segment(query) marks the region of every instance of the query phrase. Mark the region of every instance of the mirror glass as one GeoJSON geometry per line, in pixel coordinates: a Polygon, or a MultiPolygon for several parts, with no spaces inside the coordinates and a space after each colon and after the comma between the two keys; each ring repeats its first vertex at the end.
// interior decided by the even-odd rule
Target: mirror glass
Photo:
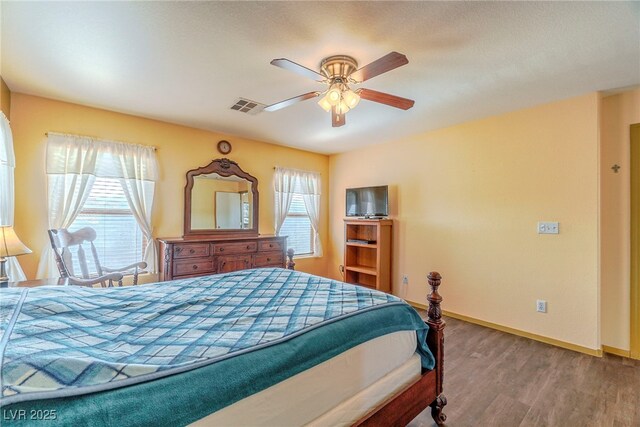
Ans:
{"type": "Polygon", "coordinates": [[[187,171],[184,198],[184,238],[201,238],[213,236],[224,237],[258,236],[258,210],[259,206],[258,181],[255,177],[242,170],[237,163],[225,158],[212,160],[208,165],[187,171]]]}
{"type": "Polygon", "coordinates": [[[193,186],[191,196],[191,230],[240,230],[253,228],[253,210],[254,204],[250,181],[233,175],[227,177],[214,173],[193,176],[193,186]]]}

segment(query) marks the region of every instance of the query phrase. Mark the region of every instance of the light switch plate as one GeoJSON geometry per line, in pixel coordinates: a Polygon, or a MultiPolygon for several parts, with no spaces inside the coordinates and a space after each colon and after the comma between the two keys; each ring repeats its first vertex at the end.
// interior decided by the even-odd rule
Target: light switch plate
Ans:
{"type": "Polygon", "coordinates": [[[538,222],[537,230],[538,234],[559,234],[559,222],[538,222]]]}
{"type": "Polygon", "coordinates": [[[544,300],[537,300],[536,303],[536,310],[537,312],[546,313],[547,311],[547,302],[544,300]]]}

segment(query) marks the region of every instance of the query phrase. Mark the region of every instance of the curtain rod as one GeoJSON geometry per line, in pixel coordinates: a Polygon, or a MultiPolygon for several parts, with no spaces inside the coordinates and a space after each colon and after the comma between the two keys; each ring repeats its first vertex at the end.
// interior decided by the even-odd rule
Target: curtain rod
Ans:
{"type": "Polygon", "coordinates": [[[279,167],[283,169],[286,169],[304,173],[311,173],[315,174],[322,175],[321,173],[317,171],[303,170],[304,169],[289,168],[277,166],[274,166],[273,168],[274,170],[278,168],[279,167]]]}
{"type": "Polygon", "coordinates": [[[128,143],[120,141],[109,140],[83,135],[68,134],[55,132],[45,132],[44,135],[48,137],[50,133],[51,134],[54,135],[69,136],[85,138],[88,138],[100,140],[108,142],[113,142],[122,144],[135,145],[139,145],[143,147],[146,147],[151,148],[155,151],[159,150],[158,149],[157,147],[142,144],[138,144],[128,143]]]}

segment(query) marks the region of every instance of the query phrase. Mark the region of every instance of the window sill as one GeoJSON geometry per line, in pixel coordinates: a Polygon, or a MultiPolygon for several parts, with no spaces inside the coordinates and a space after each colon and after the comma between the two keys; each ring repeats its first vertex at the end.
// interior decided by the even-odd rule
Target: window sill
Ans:
{"type": "Polygon", "coordinates": [[[322,257],[311,254],[304,254],[298,255],[294,253],[294,258],[293,256],[294,261],[300,259],[316,258],[320,258],[322,257]]]}

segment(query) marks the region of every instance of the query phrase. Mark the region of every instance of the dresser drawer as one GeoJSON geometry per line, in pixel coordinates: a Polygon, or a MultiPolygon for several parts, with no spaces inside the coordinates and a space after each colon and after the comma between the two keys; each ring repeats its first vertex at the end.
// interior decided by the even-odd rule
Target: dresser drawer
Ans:
{"type": "Polygon", "coordinates": [[[223,273],[237,271],[246,269],[251,268],[252,255],[235,255],[233,256],[221,256],[217,257],[218,273],[223,273]]]}
{"type": "Polygon", "coordinates": [[[202,258],[200,259],[192,259],[178,260],[174,262],[173,274],[176,276],[192,275],[196,275],[206,273],[215,273],[215,266],[214,262],[212,258],[202,258]]]}
{"type": "Polygon", "coordinates": [[[282,267],[284,263],[283,255],[282,252],[273,252],[269,253],[261,253],[254,256],[254,267],[264,267],[273,266],[282,267]]]}
{"type": "Polygon", "coordinates": [[[210,256],[210,245],[207,243],[201,243],[197,244],[193,243],[194,244],[178,244],[174,245],[173,252],[173,256],[175,259],[210,256]]]}
{"type": "Polygon", "coordinates": [[[257,242],[253,241],[254,242],[232,243],[228,243],[216,244],[213,246],[215,255],[239,254],[256,252],[257,248],[257,242]]]}
{"type": "Polygon", "coordinates": [[[287,240],[285,236],[265,235],[258,236],[233,234],[228,236],[226,234],[219,236],[203,236],[191,239],[178,238],[172,239],[158,239],[160,243],[159,263],[161,268],[160,280],[169,280],[208,275],[261,267],[285,267],[286,259],[287,240]]]}
{"type": "Polygon", "coordinates": [[[271,241],[260,241],[259,244],[259,251],[282,251],[282,243],[279,241],[273,240],[271,241]]]}

